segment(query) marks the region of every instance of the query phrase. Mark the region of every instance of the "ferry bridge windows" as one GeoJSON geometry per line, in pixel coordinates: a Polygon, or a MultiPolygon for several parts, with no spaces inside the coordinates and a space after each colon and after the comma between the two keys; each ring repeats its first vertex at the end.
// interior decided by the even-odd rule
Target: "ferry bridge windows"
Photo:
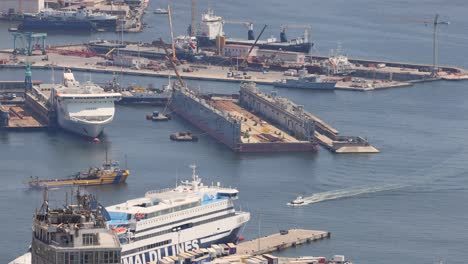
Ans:
{"type": "Polygon", "coordinates": [[[82,238],[82,242],[84,246],[90,245],[94,245],[97,244],[98,240],[97,235],[95,234],[83,234],[82,238]]]}

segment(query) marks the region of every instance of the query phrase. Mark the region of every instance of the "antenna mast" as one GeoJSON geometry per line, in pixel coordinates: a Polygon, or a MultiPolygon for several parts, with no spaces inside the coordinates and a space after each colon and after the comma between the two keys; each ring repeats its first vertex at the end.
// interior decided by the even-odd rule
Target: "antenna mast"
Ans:
{"type": "Polygon", "coordinates": [[[190,33],[192,37],[196,36],[196,30],[197,32],[196,24],[197,8],[197,4],[196,0],[192,0],[191,19],[191,31],[190,33]]]}

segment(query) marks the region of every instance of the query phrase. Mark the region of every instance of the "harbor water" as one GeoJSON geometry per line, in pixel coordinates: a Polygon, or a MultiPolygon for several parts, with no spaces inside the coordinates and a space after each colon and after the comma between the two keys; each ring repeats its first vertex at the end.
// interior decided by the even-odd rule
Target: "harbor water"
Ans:
{"type": "MultiPolygon", "coordinates": [[[[468,82],[441,82],[416,84],[412,87],[363,93],[339,91],[331,92],[314,92],[299,90],[278,90],[279,95],[288,97],[336,128],[343,134],[366,136],[370,143],[380,150],[380,154],[335,155],[323,149],[316,153],[287,153],[237,154],[176,116],[169,122],[159,123],[145,120],[145,115],[161,108],[145,106],[117,106],[114,122],[106,128],[100,143],[93,143],[62,131],[18,132],[0,132],[0,209],[0,220],[4,225],[0,248],[0,263],[5,263],[26,251],[30,242],[32,215],[41,202],[42,192],[27,189],[25,183],[30,177],[59,178],[102,164],[107,151],[111,158],[120,160],[122,167],[126,162],[131,172],[126,185],[116,186],[88,187],[87,191],[95,194],[105,206],[143,195],[148,190],[174,186],[176,181],[190,177],[189,164],[196,163],[205,182],[219,182],[239,188],[241,209],[252,212],[252,219],[242,232],[249,239],[294,227],[331,231],[331,239],[282,251],[281,255],[291,256],[343,254],[357,263],[434,263],[441,259],[448,263],[459,263],[468,258],[466,250],[468,213],[465,206],[468,199],[468,101],[468,82]],[[171,133],[188,130],[199,135],[199,142],[173,142],[168,138],[171,133]],[[285,205],[299,194],[313,201],[301,207],[292,208],[285,205]]],[[[451,25],[439,27],[440,63],[468,68],[467,3],[461,0],[441,1],[424,0],[375,2],[367,0],[349,1],[306,1],[256,0],[258,1],[211,2],[217,14],[233,20],[251,20],[259,25],[270,24],[269,34],[276,34],[280,24],[312,24],[316,51],[324,55],[339,42],[351,57],[432,63],[431,26],[424,26],[423,20],[431,20],[436,12],[449,18],[451,25]]],[[[161,1],[153,1],[144,20],[151,26],[143,33],[124,35],[124,38],[150,41],[161,35],[167,36],[166,17],[152,14],[151,10],[162,5],[161,1]]],[[[189,81],[190,85],[206,92],[231,93],[238,91],[238,84],[217,82],[189,81]]],[[[189,1],[173,1],[174,19],[178,32],[182,32],[189,22],[189,1]]],[[[115,33],[100,33],[91,35],[71,36],[55,34],[49,36],[49,43],[69,43],[101,38],[117,38],[115,33]]],[[[168,81],[162,78],[124,76],[120,82],[159,87],[168,81]]],[[[24,70],[0,69],[0,80],[20,80],[24,78],[24,70]]],[[[83,81],[90,78],[97,83],[112,80],[112,75],[76,73],[77,80],[83,81]]],[[[71,190],[64,188],[50,191],[51,204],[59,206],[65,203],[64,191],[71,190]]],[[[50,82],[51,71],[34,70],[32,78],[50,82]]],[[[237,38],[247,34],[244,28],[226,26],[237,38]]],[[[0,48],[12,48],[12,40],[5,37],[0,40],[0,48]]],[[[8,22],[1,22],[0,29],[2,36],[7,36],[8,22]]],[[[291,29],[290,37],[301,33],[299,29],[291,29]]],[[[61,70],[55,69],[55,80],[60,80],[61,70]]],[[[271,91],[273,86],[260,86],[263,91],[271,91]]]]}

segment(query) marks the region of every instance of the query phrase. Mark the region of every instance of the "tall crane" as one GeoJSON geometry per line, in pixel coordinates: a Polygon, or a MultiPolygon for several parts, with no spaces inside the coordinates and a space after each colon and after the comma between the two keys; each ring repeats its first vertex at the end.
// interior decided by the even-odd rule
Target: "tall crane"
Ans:
{"type": "Polygon", "coordinates": [[[440,21],[439,18],[439,14],[436,14],[434,18],[433,25],[433,73],[431,73],[435,76],[437,75],[438,69],[438,50],[437,35],[437,31],[438,25],[448,25],[451,23],[447,21],[440,21]]]}
{"type": "Polygon", "coordinates": [[[172,18],[170,4],[168,0],[168,15],[169,25],[171,40],[172,58],[173,61],[175,61],[177,60],[175,48],[174,38],[172,22],[172,18]]]}
{"type": "Polygon", "coordinates": [[[241,21],[227,20],[223,22],[227,24],[233,24],[246,26],[248,29],[248,40],[254,40],[255,38],[253,30],[254,24],[252,22],[246,21],[241,21]]]}
{"type": "Polygon", "coordinates": [[[192,0],[191,15],[191,21],[190,32],[190,36],[194,37],[195,35],[196,37],[196,30],[197,32],[196,25],[197,7],[196,0],[192,0]]]}
{"type": "Polygon", "coordinates": [[[243,68],[247,66],[247,60],[250,54],[257,43],[259,39],[265,30],[267,26],[268,25],[264,25],[264,26],[260,33],[255,40],[255,42],[254,42],[245,56],[241,64],[241,68],[242,66],[243,68]]]}

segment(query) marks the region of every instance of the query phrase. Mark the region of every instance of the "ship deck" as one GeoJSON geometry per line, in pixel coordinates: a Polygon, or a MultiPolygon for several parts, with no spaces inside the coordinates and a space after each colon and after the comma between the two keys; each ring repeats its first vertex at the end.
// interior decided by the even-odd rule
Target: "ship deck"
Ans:
{"type": "Polygon", "coordinates": [[[241,139],[241,143],[268,143],[272,142],[293,143],[303,142],[290,135],[286,132],[241,107],[232,100],[226,99],[214,99],[212,102],[214,107],[229,113],[233,117],[241,121],[241,130],[242,134],[241,139]],[[248,137],[243,136],[247,133],[248,137]]]}

